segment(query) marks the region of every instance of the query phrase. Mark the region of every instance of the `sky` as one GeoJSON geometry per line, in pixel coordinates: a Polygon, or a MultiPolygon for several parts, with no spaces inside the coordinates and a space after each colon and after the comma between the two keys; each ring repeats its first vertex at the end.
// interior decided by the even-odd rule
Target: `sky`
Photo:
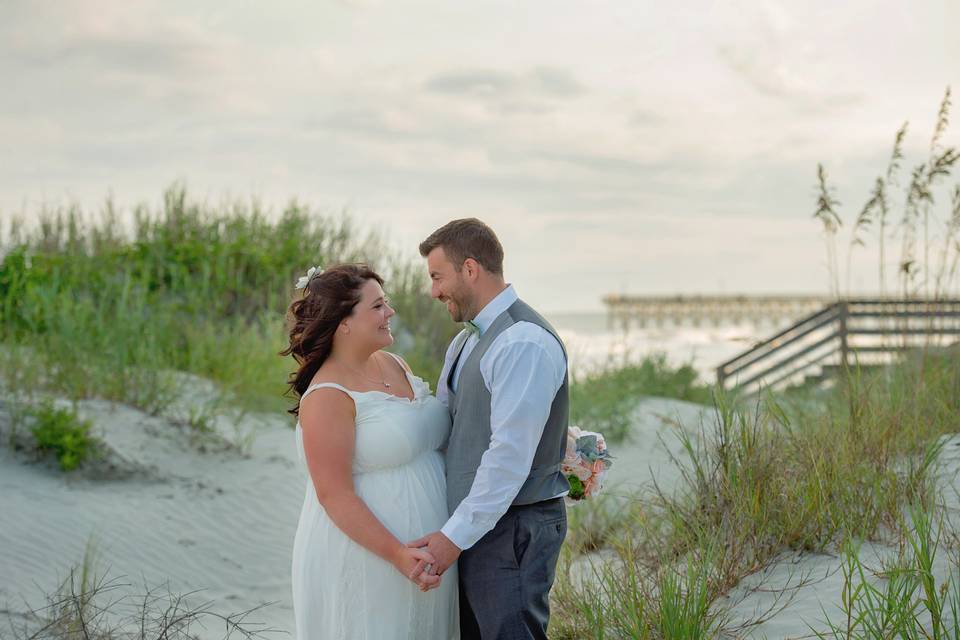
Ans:
{"type": "MultiPolygon", "coordinates": [[[[180,180],[197,199],[255,198],[278,210],[294,198],[327,213],[349,212],[363,227],[383,231],[392,245],[416,258],[417,243],[449,219],[476,216],[494,227],[504,246],[506,275],[523,298],[544,311],[599,310],[605,293],[826,293],[830,282],[820,225],[813,219],[817,163],[825,164],[848,225],[868,196],[874,176],[884,171],[896,130],[909,120],[905,167],[925,160],[937,110],[947,85],[960,95],[960,1],[652,2],[546,0],[463,2],[444,0],[240,1],[0,0],[0,223],[72,202],[94,211],[110,193],[120,207],[160,203],[163,189],[180,180]]],[[[875,241],[853,253],[851,291],[877,290],[875,241]]],[[[944,143],[960,145],[957,109],[944,143]]]]}

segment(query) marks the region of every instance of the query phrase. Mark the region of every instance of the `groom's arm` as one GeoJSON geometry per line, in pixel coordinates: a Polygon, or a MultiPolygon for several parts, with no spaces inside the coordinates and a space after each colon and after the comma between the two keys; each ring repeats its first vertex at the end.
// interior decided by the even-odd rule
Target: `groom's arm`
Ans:
{"type": "Polygon", "coordinates": [[[567,364],[562,348],[553,335],[537,325],[521,321],[500,334],[481,361],[481,373],[491,396],[491,444],[483,455],[471,490],[440,531],[461,550],[469,548],[494,527],[510,506],[527,478],[554,399],[564,380],[567,364]]]}

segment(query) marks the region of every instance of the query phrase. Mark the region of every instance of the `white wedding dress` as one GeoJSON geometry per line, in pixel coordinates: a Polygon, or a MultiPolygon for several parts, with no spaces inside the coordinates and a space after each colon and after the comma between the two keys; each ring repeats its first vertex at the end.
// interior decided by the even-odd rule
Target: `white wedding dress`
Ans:
{"type": "MultiPolygon", "coordinates": [[[[297,640],[447,640],[459,637],[457,572],[455,565],[444,573],[440,587],[425,593],[387,562],[353,541],[334,524],[320,504],[308,474],[306,492],[294,543],[292,569],[293,599],[297,640]]],[[[356,493],[394,536],[404,543],[440,529],[448,519],[443,457],[439,449],[445,445],[451,426],[447,408],[431,394],[427,383],[408,372],[415,399],[410,400],[379,391],[355,392],[333,383],[320,383],[307,388],[300,401],[316,388],[331,387],[344,391],[354,400],[356,408],[356,441],[353,476],[356,493]]],[[[299,458],[304,461],[301,425],[296,424],[296,442],[299,458]]]]}

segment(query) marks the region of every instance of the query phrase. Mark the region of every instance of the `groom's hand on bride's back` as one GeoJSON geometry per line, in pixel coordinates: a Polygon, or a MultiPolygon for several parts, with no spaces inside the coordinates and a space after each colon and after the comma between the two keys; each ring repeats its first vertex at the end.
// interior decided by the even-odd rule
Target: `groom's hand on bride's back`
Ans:
{"type": "Polygon", "coordinates": [[[406,544],[409,548],[425,549],[435,560],[429,568],[425,567],[424,573],[430,576],[441,576],[459,557],[461,550],[441,532],[437,531],[406,544]]]}

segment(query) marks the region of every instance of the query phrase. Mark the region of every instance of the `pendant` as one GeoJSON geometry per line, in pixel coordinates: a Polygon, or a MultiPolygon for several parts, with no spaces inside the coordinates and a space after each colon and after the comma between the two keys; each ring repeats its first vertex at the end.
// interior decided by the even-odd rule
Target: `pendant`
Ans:
{"type": "Polygon", "coordinates": [[[390,388],[391,386],[391,384],[384,381],[383,383],[386,388],[390,388]]]}

